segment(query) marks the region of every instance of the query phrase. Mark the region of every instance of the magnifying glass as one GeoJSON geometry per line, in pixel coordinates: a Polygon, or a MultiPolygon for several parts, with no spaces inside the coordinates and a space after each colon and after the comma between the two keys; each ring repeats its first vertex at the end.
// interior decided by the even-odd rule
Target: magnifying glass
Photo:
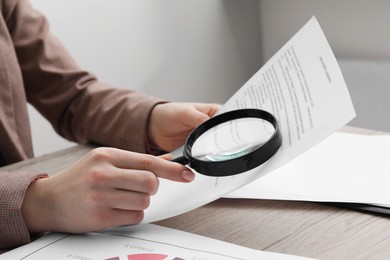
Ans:
{"type": "Polygon", "coordinates": [[[204,175],[218,177],[234,175],[248,171],[259,166],[269,160],[279,149],[282,143],[282,138],[277,119],[270,113],[266,111],[258,109],[238,109],[221,114],[211,118],[193,130],[187,139],[184,145],[183,156],[177,158],[172,160],[184,165],[188,165],[199,173],[204,175]]]}

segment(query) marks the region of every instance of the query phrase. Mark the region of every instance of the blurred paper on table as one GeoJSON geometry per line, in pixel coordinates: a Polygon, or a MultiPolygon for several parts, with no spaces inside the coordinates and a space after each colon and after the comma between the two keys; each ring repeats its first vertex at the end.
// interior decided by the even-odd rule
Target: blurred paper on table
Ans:
{"type": "Polygon", "coordinates": [[[225,196],[232,198],[282,199],[287,200],[322,201],[329,202],[349,202],[373,204],[377,204],[390,207],[390,135],[363,135],[337,132],[319,144],[292,161],[269,174],[225,196]]]}
{"type": "Polygon", "coordinates": [[[266,163],[250,171],[229,177],[208,177],[198,173],[194,182],[186,184],[177,183],[161,179],[158,193],[152,198],[150,207],[146,210],[144,222],[151,222],[174,216],[189,211],[219,198],[263,176],[267,173],[280,167],[304,152],[338,130],[355,117],[354,109],[345,83],[338,64],[326,39],[316,19],[314,17],[278,51],[264,66],[227,101],[220,112],[244,108],[256,108],[265,110],[271,113],[278,119],[283,139],[282,147],[278,153],[266,163]]]}
{"type": "Polygon", "coordinates": [[[227,259],[251,259],[300,260],[309,259],[302,257],[256,250],[177,230],[149,224],[142,225],[102,232],[95,232],[81,235],[71,234],[51,233],[27,245],[18,248],[2,255],[0,255],[0,259],[21,259],[30,260],[53,259],[59,260],[66,259],[81,259],[132,260],[144,260],[149,259],[160,260],[173,260],[196,259],[210,260],[227,259]]]}

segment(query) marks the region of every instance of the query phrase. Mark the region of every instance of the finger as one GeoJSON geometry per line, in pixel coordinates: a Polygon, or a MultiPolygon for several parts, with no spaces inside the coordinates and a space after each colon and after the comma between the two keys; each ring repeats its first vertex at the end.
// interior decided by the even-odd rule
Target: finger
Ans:
{"type": "Polygon", "coordinates": [[[113,225],[111,225],[112,227],[119,226],[131,225],[140,223],[143,220],[144,216],[144,211],[123,210],[118,209],[111,209],[112,214],[111,216],[116,223],[113,225]]]}
{"type": "Polygon", "coordinates": [[[100,198],[100,202],[103,207],[113,208],[125,210],[135,210],[137,211],[144,210],[149,207],[150,203],[150,194],[119,189],[115,189],[106,193],[103,198],[100,198]]]}
{"type": "Polygon", "coordinates": [[[179,121],[186,129],[191,130],[196,127],[208,120],[210,117],[208,114],[203,112],[199,110],[195,107],[192,107],[189,109],[184,110],[181,114],[178,114],[178,119],[179,121]]]}
{"type": "Polygon", "coordinates": [[[157,157],[161,158],[165,160],[168,160],[169,161],[173,159],[173,156],[170,154],[164,154],[157,157]]]}
{"type": "Polygon", "coordinates": [[[156,176],[175,181],[184,182],[188,182],[194,180],[195,176],[193,172],[183,165],[160,158],[155,156],[139,154],[135,154],[135,159],[131,163],[130,168],[134,169],[138,169],[151,172],[156,175],[156,176]]]}
{"type": "Polygon", "coordinates": [[[108,180],[103,182],[105,185],[121,190],[137,192],[146,194],[150,195],[154,195],[157,191],[159,186],[159,181],[156,175],[149,171],[129,169],[117,168],[112,170],[108,177],[108,180]]]}
{"type": "MultiPolygon", "coordinates": [[[[156,157],[149,162],[140,163],[140,165],[134,167],[144,168],[143,169],[151,172],[157,176],[163,178],[168,179],[173,181],[184,182],[190,182],[194,180],[195,174],[189,169],[183,165],[178,163],[161,159],[156,157]]],[[[148,161],[148,158],[143,157],[140,160],[148,161]]]]}
{"type": "MultiPolygon", "coordinates": [[[[101,229],[103,229],[120,226],[131,225],[140,223],[144,217],[144,211],[140,210],[139,211],[135,210],[125,210],[113,208],[109,208],[99,212],[94,216],[94,220],[90,220],[101,229]]],[[[96,230],[96,227],[92,227],[92,229],[96,230]]]]}
{"type": "Polygon", "coordinates": [[[211,117],[215,114],[221,109],[221,105],[219,104],[211,104],[199,103],[195,103],[194,105],[196,108],[197,109],[203,113],[207,114],[210,118],[211,117]]]}
{"type": "Polygon", "coordinates": [[[192,109],[188,109],[184,111],[184,112],[180,117],[179,119],[184,126],[187,126],[191,128],[195,128],[209,119],[220,109],[220,105],[216,104],[212,104],[194,103],[192,109]]]}
{"type": "MultiPolygon", "coordinates": [[[[135,177],[144,178],[142,177],[149,178],[145,175],[139,174],[135,174],[134,170],[137,170],[151,172],[156,176],[164,178],[175,181],[184,182],[188,182],[193,180],[195,176],[188,168],[180,164],[169,161],[155,156],[143,154],[117,149],[112,148],[108,148],[101,152],[106,155],[96,155],[97,159],[102,159],[102,157],[107,157],[105,159],[110,161],[113,165],[123,170],[127,169],[133,171],[128,171],[129,175],[127,178],[131,179],[135,177]]],[[[140,183],[145,183],[145,180],[141,180],[140,183]]]]}

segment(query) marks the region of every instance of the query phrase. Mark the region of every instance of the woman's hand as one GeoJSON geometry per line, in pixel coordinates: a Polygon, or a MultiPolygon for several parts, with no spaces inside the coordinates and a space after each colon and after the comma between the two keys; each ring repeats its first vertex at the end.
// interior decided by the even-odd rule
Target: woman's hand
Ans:
{"type": "Polygon", "coordinates": [[[27,190],[22,207],[22,215],[30,232],[56,231],[77,233],[82,232],[94,231],[116,226],[129,225],[138,223],[143,219],[144,211],[149,205],[151,196],[157,192],[159,182],[157,177],[160,177],[181,182],[191,182],[194,178],[194,174],[184,166],[170,161],[171,155],[166,155],[159,157],[120,150],[112,148],[98,148],[93,150],[79,161],[56,175],[34,181],[27,190]]]}
{"type": "Polygon", "coordinates": [[[152,144],[165,151],[171,151],[181,146],[184,142],[191,131],[205,121],[211,117],[220,109],[220,105],[216,104],[190,103],[164,103],[156,106],[152,111],[149,124],[149,139],[152,144]]]}

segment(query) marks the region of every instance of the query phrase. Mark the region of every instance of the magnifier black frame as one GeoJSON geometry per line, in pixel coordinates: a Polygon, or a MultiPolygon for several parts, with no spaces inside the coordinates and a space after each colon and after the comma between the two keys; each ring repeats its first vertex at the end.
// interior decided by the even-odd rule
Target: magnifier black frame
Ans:
{"type": "Polygon", "coordinates": [[[191,132],[186,141],[184,147],[183,156],[174,160],[183,164],[189,164],[189,166],[201,174],[205,175],[218,177],[234,175],[247,171],[259,166],[270,159],[279,149],[282,143],[282,137],[277,119],[270,113],[266,111],[258,109],[238,109],[215,116],[199,126],[191,132]],[[259,118],[267,121],[272,124],[275,130],[273,134],[269,140],[254,151],[239,157],[222,161],[208,161],[200,160],[192,156],[192,147],[196,140],[205,132],[215,126],[236,119],[240,119],[243,118],[259,118]]]}

